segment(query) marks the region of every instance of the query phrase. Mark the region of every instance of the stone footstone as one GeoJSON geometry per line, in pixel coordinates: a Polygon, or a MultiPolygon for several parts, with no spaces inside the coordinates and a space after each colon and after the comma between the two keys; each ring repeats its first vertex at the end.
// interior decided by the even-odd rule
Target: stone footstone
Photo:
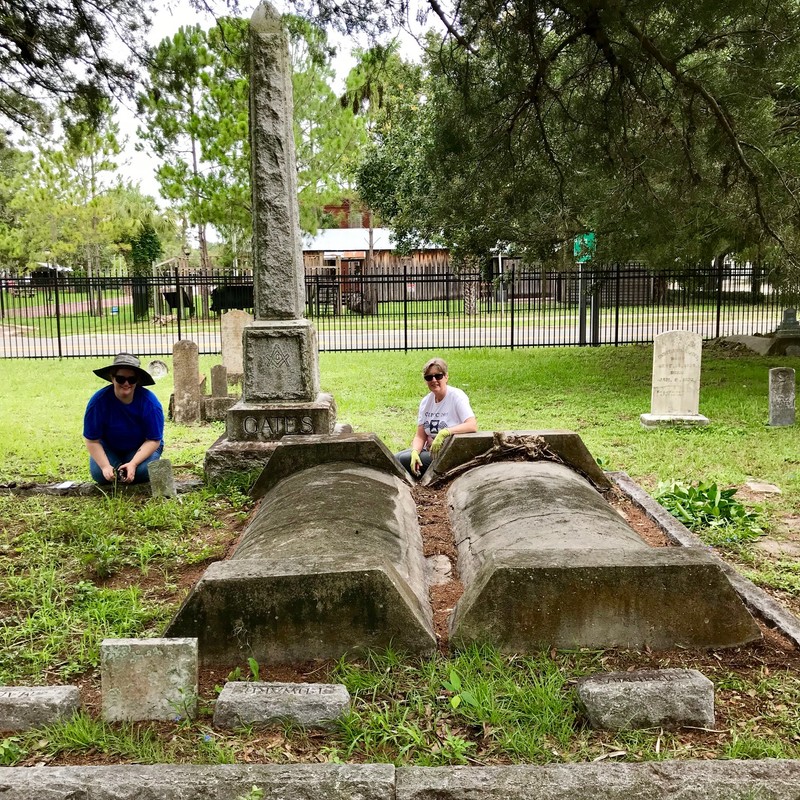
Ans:
{"type": "Polygon", "coordinates": [[[223,364],[218,364],[211,367],[211,396],[217,398],[227,398],[228,392],[227,367],[223,364]]]}
{"type": "Polygon", "coordinates": [[[180,717],[193,717],[196,711],[198,688],[198,653],[197,640],[192,638],[155,639],[105,639],[101,644],[101,673],[102,717],[107,721],[170,720],[180,717]]]}
{"type": "Polygon", "coordinates": [[[578,684],[578,695],[586,710],[592,728],[613,731],[644,729],[661,727],[670,730],[676,730],[684,726],[713,728],[715,723],[714,704],[714,687],[710,680],[695,669],[664,669],[600,674],[581,679],[578,684]]]}
{"type": "Polygon", "coordinates": [[[332,728],[339,717],[348,711],[350,704],[350,696],[345,686],[340,684],[259,682],[227,682],[216,701],[213,721],[214,727],[231,729],[253,724],[267,725],[286,721],[308,727],[332,728]]]}
{"type": "Polygon", "coordinates": [[[161,458],[147,465],[150,482],[151,493],[153,497],[173,498],[177,496],[177,492],[175,484],[173,468],[170,460],[161,458]]]}
{"type": "Polygon", "coordinates": [[[791,426],[795,424],[795,370],[790,368],[774,368],[769,370],[769,425],[773,427],[791,426]]]}
{"type": "Polygon", "coordinates": [[[80,694],[77,686],[0,686],[0,733],[10,733],[23,731],[48,725],[61,720],[68,719],[80,710],[80,694]]]}

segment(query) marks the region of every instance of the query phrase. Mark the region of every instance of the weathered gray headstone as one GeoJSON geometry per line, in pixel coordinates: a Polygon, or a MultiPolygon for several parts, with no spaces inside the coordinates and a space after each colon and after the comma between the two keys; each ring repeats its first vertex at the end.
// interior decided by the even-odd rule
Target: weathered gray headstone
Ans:
{"type": "Polygon", "coordinates": [[[640,419],[643,426],[649,428],[665,425],[708,425],[708,419],[699,413],[699,399],[702,347],[702,338],[700,334],[687,331],[668,331],[655,337],[654,343],[651,400],[651,410],[649,414],[642,414],[640,419]]]}
{"type": "Polygon", "coordinates": [[[80,710],[80,694],[77,686],[0,686],[0,733],[23,731],[47,725],[70,717],[80,710]]]}
{"type": "Polygon", "coordinates": [[[182,340],[174,344],[173,351],[174,398],[173,411],[173,421],[178,424],[192,424],[200,421],[201,411],[201,400],[199,364],[199,353],[197,344],[189,340],[182,340]]]}
{"type": "Polygon", "coordinates": [[[222,362],[227,370],[227,376],[230,381],[240,382],[243,376],[243,334],[245,327],[253,321],[253,316],[247,312],[238,309],[223,313],[221,317],[221,344],[222,362]]]}
{"type": "Polygon", "coordinates": [[[147,466],[150,482],[151,494],[154,497],[172,498],[177,496],[174,478],[174,474],[171,460],[162,458],[149,463],[147,466]]]}
{"type": "Polygon", "coordinates": [[[228,397],[228,391],[227,367],[223,364],[211,366],[211,396],[215,398],[228,397]]]}
{"type": "Polygon", "coordinates": [[[779,355],[797,355],[800,347],[800,323],[797,318],[797,309],[793,308],[788,308],[784,310],[782,320],[773,336],[767,354],[772,356],[779,355]]]}
{"type": "Polygon", "coordinates": [[[228,411],[225,436],[212,446],[206,459],[206,475],[214,480],[249,457],[251,467],[262,466],[284,434],[331,434],[335,429],[336,411],[332,396],[320,393],[316,332],[312,324],[303,317],[305,298],[293,131],[293,105],[288,36],[278,11],[266,1],[252,15],[250,30],[251,39],[250,98],[253,210],[254,321],[244,329],[242,400],[228,411]],[[224,459],[230,455],[229,470],[224,459]]]}
{"type": "Polygon", "coordinates": [[[409,653],[430,653],[435,647],[424,555],[416,508],[408,481],[390,471],[346,461],[326,461],[331,452],[322,444],[322,464],[292,472],[279,470],[283,480],[267,490],[231,559],[210,565],[168,627],[168,636],[197,636],[203,664],[231,664],[251,656],[260,662],[277,663],[337,658],[346,653],[391,646],[409,653]]]}
{"type": "Polygon", "coordinates": [[[196,711],[198,688],[198,655],[197,640],[188,638],[156,639],[106,639],[101,642],[101,673],[102,717],[107,721],[170,720],[179,717],[193,717],[196,711]]]}
{"type": "Polygon", "coordinates": [[[584,479],[561,464],[542,462],[505,462],[476,467],[452,481],[447,497],[458,553],[458,568],[465,588],[451,621],[451,639],[457,646],[486,641],[506,652],[528,652],[545,647],[625,647],[663,649],[675,647],[729,647],[760,639],[760,631],[713,557],[703,548],[649,547],[584,479]]]}
{"type": "Polygon", "coordinates": [[[714,702],[714,688],[712,682],[698,671],[691,669],[661,669],[599,674],[582,679],[578,684],[578,695],[586,710],[590,724],[593,728],[613,731],[643,729],[658,727],[675,730],[685,726],[713,728],[715,723],[714,702]]]}
{"type": "Polygon", "coordinates": [[[769,372],[769,425],[774,427],[795,425],[795,370],[791,368],[772,368],[769,372]]]}
{"type": "Polygon", "coordinates": [[[215,703],[213,725],[219,728],[233,728],[254,724],[269,724],[286,721],[304,726],[330,728],[336,720],[350,708],[350,696],[345,686],[340,684],[256,682],[227,682],[215,703]]]}

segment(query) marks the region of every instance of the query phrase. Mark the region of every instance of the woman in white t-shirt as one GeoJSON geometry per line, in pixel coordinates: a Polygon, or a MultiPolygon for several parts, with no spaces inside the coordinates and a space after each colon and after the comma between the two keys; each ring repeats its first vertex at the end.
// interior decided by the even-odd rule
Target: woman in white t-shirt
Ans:
{"type": "Polygon", "coordinates": [[[417,477],[422,475],[448,436],[458,433],[471,433],[477,431],[477,421],[467,396],[461,389],[448,386],[448,370],[446,362],[438,357],[427,362],[423,369],[423,377],[427,384],[429,392],[420,402],[416,432],[410,448],[395,455],[410,475],[417,477]]]}

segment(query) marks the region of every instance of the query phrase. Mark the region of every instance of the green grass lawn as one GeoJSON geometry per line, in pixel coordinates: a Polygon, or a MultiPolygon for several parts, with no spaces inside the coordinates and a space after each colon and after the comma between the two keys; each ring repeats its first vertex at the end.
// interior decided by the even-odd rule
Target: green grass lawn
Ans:
{"type": "MultiPolygon", "coordinates": [[[[800,681],[790,664],[756,662],[738,670],[708,655],[686,654],[686,665],[698,667],[714,680],[720,701],[719,734],[673,734],[656,731],[612,736],[587,729],[574,698],[574,680],[591,671],[639,666],[666,666],[657,654],[545,653],[515,659],[473,649],[457,655],[413,661],[390,652],[331,666],[322,677],[344,682],[356,699],[351,715],[325,740],[289,728],[264,737],[252,730],[223,735],[208,728],[208,716],[182,721],[165,735],[157,727],[108,725],[84,713],[73,722],[23,736],[0,737],[0,764],[34,763],[81,753],[101,754],[110,761],[385,761],[401,764],[537,763],[592,760],[613,753],[619,759],[800,757],[800,723],[795,710],[800,699],[800,681]]],[[[335,396],[340,420],[363,432],[376,432],[393,451],[407,446],[413,436],[417,406],[426,389],[420,375],[422,363],[435,354],[449,361],[451,384],[467,390],[482,430],[567,428],[577,431],[605,470],[623,470],[652,491],[661,482],[717,482],[721,487],[738,486],[750,478],[777,484],[783,492],[770,498],[760,518],[768,531],[779,530],[781,520],[800,513],[800,427],[768,428],[768,368],[778,365],[800,368],[800,359],[745,356],[715,345],[704,350],[699,410],[712,421],[708,428],[644,430],[638,419],[650,406],[651,346],[620,348],[450,351],[441,353],[321,354],[321,387],[335,396]]],[[[241,481],[203,488],[166,501],[126,492],[89,497],[20,496],[0,493],[0,684],[97,681],[98,647],[103,637],[159,636],[184,594],[179,578],[221,555],[252,508],[241,481]]],[[[104,384],[90,372],[111,359],[54,361],[0,360],[0,482],[88,481],[88,461],[81,435],[82,414],[89,396],[104,384]]],[[[732,545],[709,539],[760,583],[793,598],[800,596],[800,580],[795,560],[764,558],[749,541],[732,545]]],[[[201,475],[204,454],[224,426],[180,426],[167,422],[165,453],[183,475],[201,475]]],[[[165,407],[172,389],[171,374],[153,388],[165,407]]],[[[218,357],[201,357],[201,369],[207,374],[218,357]]]]}

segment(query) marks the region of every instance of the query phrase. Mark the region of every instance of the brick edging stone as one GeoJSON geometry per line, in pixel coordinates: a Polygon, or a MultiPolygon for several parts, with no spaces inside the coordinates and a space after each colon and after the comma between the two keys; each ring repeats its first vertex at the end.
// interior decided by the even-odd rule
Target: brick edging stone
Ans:
{"type": "Polygon", "coordinates": [[[236,800],[257,785],[270,800],[428,800],[434,797],[438,800],[583,800],[591,796],[611,800],[742,800],[753,797],[774,800],[796,800],[800,793],[800,762],[787,760],[717,761],[680,761],[676,760],[626,764],[600,763],[534,766],[401,768],[380,764],[354,765],[272,765],[45,767],[0,769],[0,799],[5,800],[72,800],[79,797],[103,800],[236,800]]]}

